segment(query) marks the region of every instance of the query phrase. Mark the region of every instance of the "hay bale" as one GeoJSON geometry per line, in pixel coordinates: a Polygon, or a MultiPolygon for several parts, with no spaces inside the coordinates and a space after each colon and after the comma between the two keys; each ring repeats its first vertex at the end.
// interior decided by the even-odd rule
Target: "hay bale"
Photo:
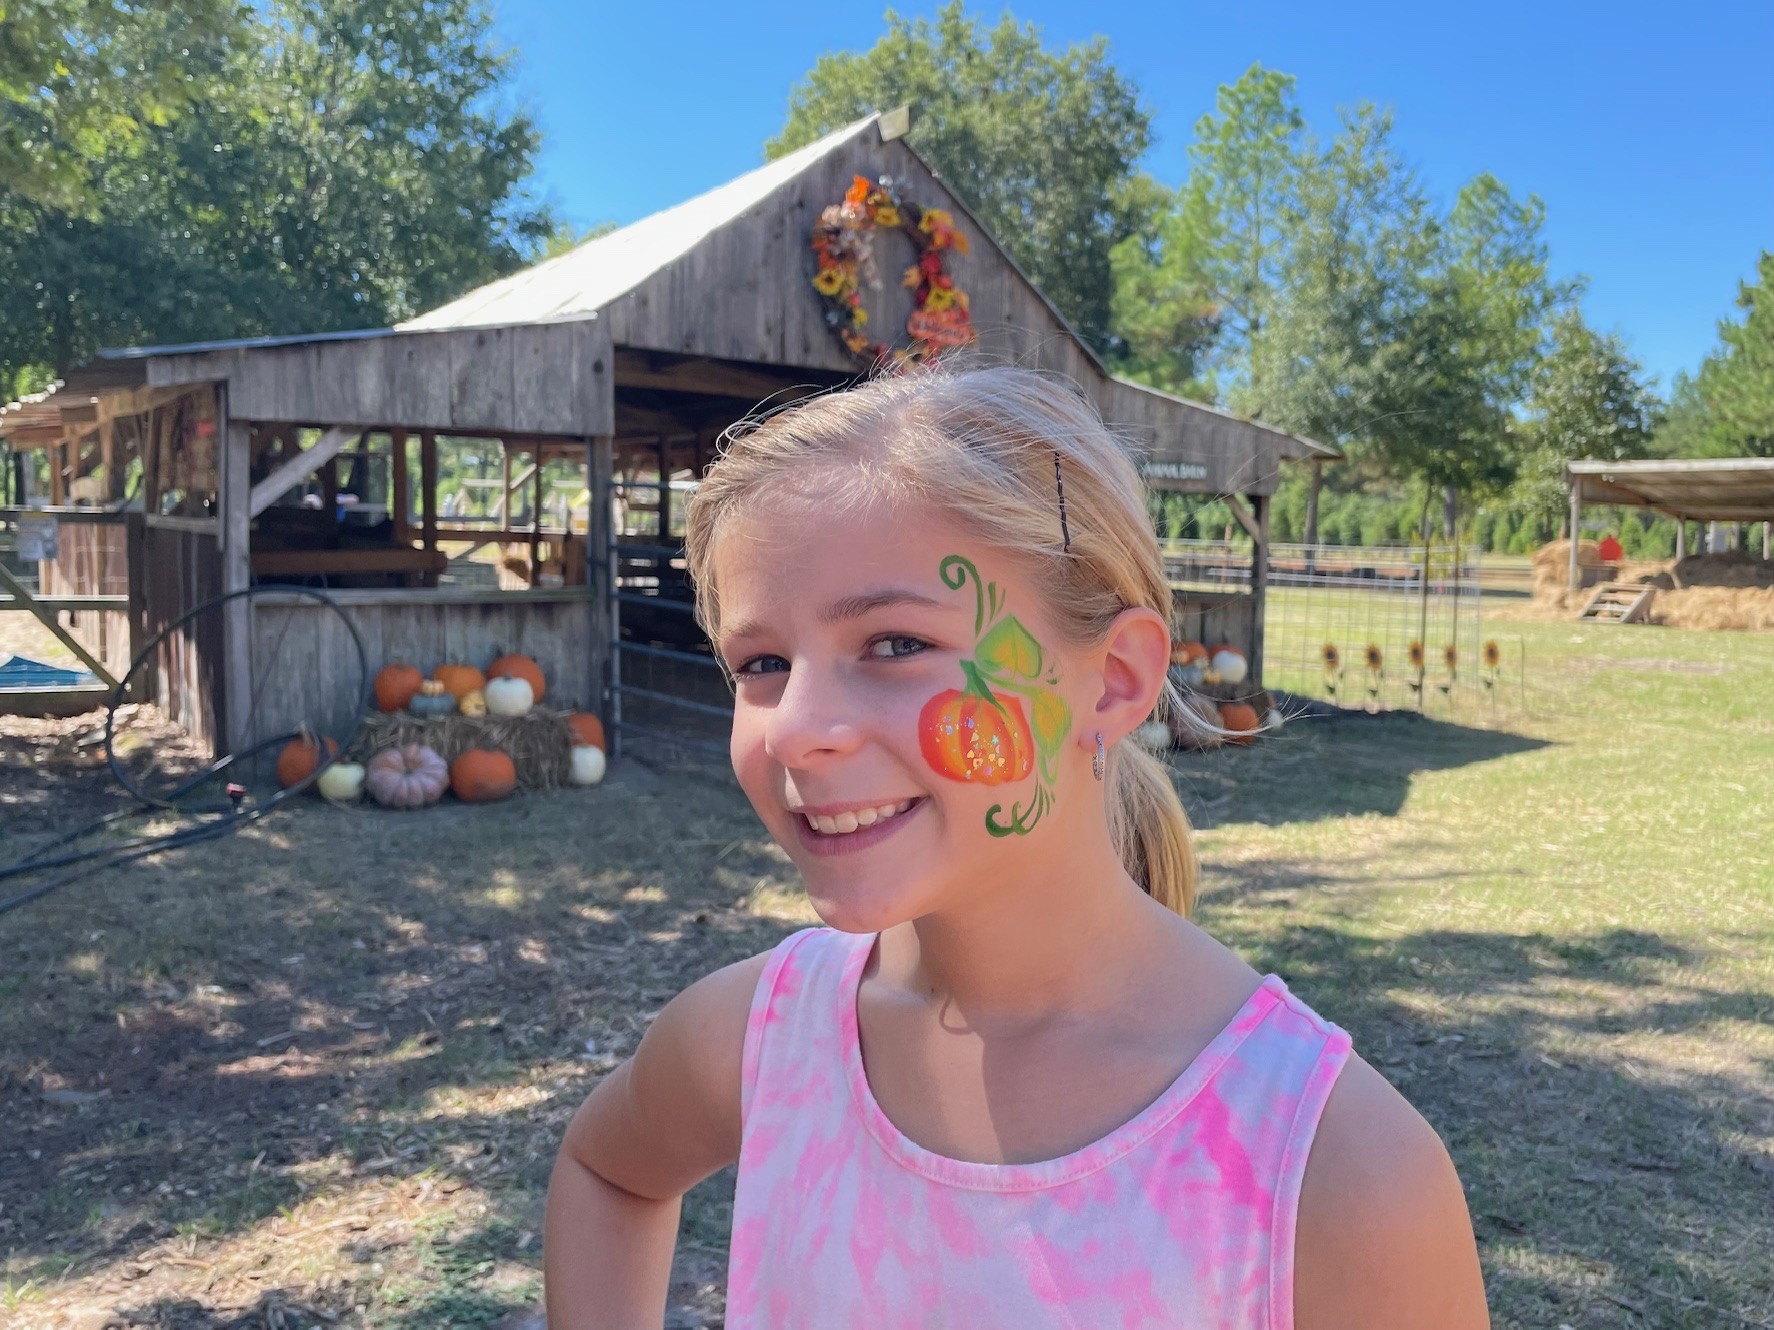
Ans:
{"type": "Polygon", "coordinates": [[[1737,631],[1774,630],[1774,588],[1700,586],[1668,591],[1659,591],[1652,605],[1651,622],[1665,626],[1684,628],[1737,631]]]}
{"type": "Polygon", "coordinates": [[[505,752],[512,759],[520,784],[525,790],[546,791],[566,785],[570,773],[572,738],[565,712],[539,707],[519,717],[452,715],[422,718],[403,712],[369,714],[347,753],[351,761],[366,761],[379,752],[417,742],[433,749],[449,764],[468,749],[487,748],[505,752]]]}
{"type": "Polygon", "coordinates": [[[1185,693],[1166,719],[1176,744],[1180,747],[1202,750],[1214,749],[1225,745],[1228,741],[1217,702],[1201,693],[1192,691],[1185,693]]]}

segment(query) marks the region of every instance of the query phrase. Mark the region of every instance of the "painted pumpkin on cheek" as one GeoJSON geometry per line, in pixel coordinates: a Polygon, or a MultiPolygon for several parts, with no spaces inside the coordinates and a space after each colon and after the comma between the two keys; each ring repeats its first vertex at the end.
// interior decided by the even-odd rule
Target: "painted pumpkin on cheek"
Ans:
{"type": "Polygon", "coordinates": [[[920,714],[919,733],[923,756],[932,769],[950,779],[987,785],[1025,780],[1032,772],[1035,754],[1032,732],[1017,698],[995,698],[968,666],[963,666],[969,677],[967,690],[951,689],[932,697],[920,714]]]}

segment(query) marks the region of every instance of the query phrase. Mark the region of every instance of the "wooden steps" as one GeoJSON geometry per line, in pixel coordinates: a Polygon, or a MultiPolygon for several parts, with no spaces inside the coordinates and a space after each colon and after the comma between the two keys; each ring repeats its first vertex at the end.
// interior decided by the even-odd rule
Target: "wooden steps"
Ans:
{"type": "Polygon", "coordinates": [[[1622,623],[1645,622],[1656,590],[1655,586],[1641,583],[1606,582],[1597,585],[1577,617],[1581,621],[1605,623],[1622,623]]]}

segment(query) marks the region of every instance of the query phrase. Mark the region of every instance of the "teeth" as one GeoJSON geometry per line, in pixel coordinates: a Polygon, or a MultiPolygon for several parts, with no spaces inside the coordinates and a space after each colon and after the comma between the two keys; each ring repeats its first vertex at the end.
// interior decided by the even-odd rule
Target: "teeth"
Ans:
{"type": "Polygon", "coordinates": [[[902,813],[911,807],[913,800],[907,800],[899,803],[851,811],[829,816],[802,814],[816,832],[827,835],[843,835],[868,827],[902,813]]]}

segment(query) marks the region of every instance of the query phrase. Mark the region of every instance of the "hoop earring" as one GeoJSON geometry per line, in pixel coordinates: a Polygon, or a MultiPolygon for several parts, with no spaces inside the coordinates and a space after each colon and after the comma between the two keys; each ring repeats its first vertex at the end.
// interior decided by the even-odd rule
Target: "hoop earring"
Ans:
{"type": "Polygon", "coordinates": [[[1106,771],[1106,755],[1103,734],[1097,731],[1096,737],[1096,746],[1092,768],[1095,779],[1100,782],[1105,779],[1106,771]]]}

